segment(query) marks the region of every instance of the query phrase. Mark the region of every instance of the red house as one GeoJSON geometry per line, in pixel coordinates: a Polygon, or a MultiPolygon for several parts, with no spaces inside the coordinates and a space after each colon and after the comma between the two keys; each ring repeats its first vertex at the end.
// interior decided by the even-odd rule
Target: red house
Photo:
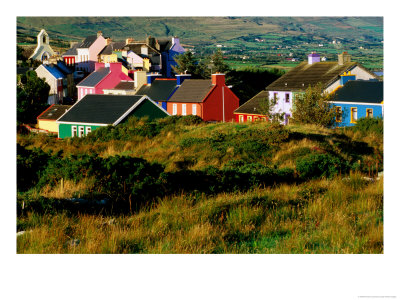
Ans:
{"type": "Polygon", "coordinates": [[[122,63],[95,63],[95,71],[90,74],[77,85],[78,93],[78,101],[88,94],[104,94],[103,89],[113,89],[116,85],[122,81],[134,81],[122,71],[122,63]]]}
{"type": "Polygon", "coordinates": [[[225,83],[225,74],[218,73],[212,75],[211,81],[202,79],[195,79],[185,80],[182,84],[167,102],[167,111],[172,115],[196,115],[207,121],[230,121],[234,120],[234,110],[239,107],[239,99],[230,89],[225,83]]]}

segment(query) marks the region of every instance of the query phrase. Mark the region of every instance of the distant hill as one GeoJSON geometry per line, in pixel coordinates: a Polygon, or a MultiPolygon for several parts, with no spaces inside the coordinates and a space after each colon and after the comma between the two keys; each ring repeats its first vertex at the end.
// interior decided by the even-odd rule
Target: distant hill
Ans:
{"type": "Polygon", "coordinates": [[[334,39],[339,38],[359,40],[381,41],[383,37],[383,18],[379,17],[17,17],[17,35],[22,36],[35,36],[44,27],[52,38],[71,40],[79,40],[100,30],[107,36],[116,39],[123,39],[127,37],[142,39],[149,35],[158,37],[177,36],[183,39],[187,43],[196,45],[204,43],[217,42],[222,42],[241,37],[264,35],[270,33],[277,33],[289,36],[296,35],[310,35],[317,39],[326,38],[334,39]]]}
{"type": "Polygon", "coordinates": [[[383,17],[378,17],[17,17],[17,44],[24,46],[35,44],[37,35],[43,27],[50,34],[50,44],[61,52],[69,48],[69,41],[79,41],[102,30],[104,36],[120,42],[129,37],[139,40],[143,40],[149,35],[159,38],[175,36],[179,37],[182,44],[193,46],[196,54],[200,57],[206,57],[215,51],[218,47],[222,49],[226,59],[232,67],[239,69],[246,66],[265,67],[276,66],[285,69],[293,67],[293,63],[289,61],[292,57],[304,60],[310,51],[317,51],[322,53],[328,60],[337,59],[337,54],[347,50],[356,61],[360,61],[366,67],[375,70],[381,70],[383,66],[383,17]]]}

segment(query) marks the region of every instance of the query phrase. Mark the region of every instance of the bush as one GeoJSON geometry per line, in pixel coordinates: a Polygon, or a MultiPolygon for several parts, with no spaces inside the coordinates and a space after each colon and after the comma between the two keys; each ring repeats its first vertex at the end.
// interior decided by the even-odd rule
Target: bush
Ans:
{"type": "Polygon", "coordinates": [[[341,159],[337,157],[330,154],[318,153],[313,153],[306,156],[300,158],[296,160],[296,170],[299,174],[301,179],[310,179],[314,178],[325,177],[330,178],[341,173],[344,173],[348,171],[348,164],[341,159]]]}
{"type": "Polygon", "coordinates": [[[50,153],[45,153],[42,149],[36,148],[29,150],[18,144],[17,145],[17,190],[21,191],[25,191],[31,188],[36,185],[39,179],[39,175],[41,171],[47,168],[48,163],[51,156],[50,153]]]}
{"type": "Polygon", "coordinates": [[[379,135],[383,135],[383,127],[384,123],[382,118],[360,118],[355,125],[356,126],[350,127],[355,131],[359,131],[365,134],[372,132],[379,135]]]}

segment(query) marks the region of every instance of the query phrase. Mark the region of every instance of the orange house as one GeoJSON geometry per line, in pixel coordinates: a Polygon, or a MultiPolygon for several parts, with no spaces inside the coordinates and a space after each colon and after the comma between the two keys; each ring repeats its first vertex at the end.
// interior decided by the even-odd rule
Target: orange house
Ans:
{"type": "Polygon", "coordinates": [[[234,110],[239,107],[239,99],[230,89],[225,83],[225,74],[219,73],[211,75],[211,80],[195,79],[185,80],[182,84],[167,102],[167,111],[172,115],[196,115],[207,121],[221,121],[225,122],[234,120],[234,110]]]}

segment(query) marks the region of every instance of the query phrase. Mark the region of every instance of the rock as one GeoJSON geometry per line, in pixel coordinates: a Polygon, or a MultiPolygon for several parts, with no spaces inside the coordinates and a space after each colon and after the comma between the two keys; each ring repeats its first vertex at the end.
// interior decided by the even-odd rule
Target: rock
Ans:
{"type": "Polygon", "coordinates": [[[79,245],[80,244],[80,240],[78,239],[70,239],[67,243],[68,245],[74,247],[79,245]]]}

